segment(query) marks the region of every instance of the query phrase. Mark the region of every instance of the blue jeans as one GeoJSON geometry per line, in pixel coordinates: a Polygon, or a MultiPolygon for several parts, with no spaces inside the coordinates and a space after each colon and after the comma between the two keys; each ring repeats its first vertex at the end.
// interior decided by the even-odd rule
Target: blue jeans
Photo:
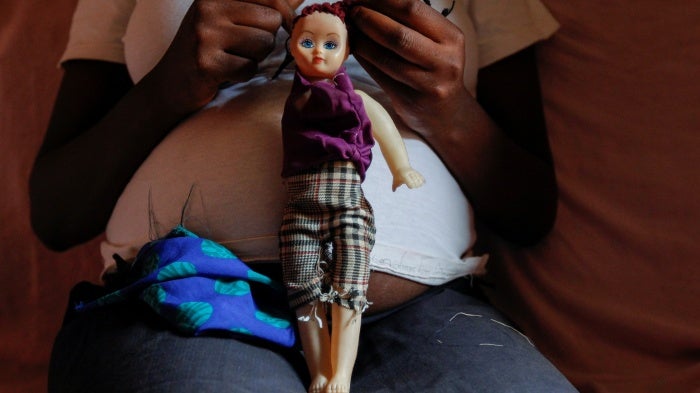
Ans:
{"type": "MultiPolygon", "coordinates": [[[[304,361],[298,349],[285,349],[259,342],[220,337],[183,337],[166,328],[158,318],[137,304],[122,304],[68,317],[54,344],[49,375],[49,392],[155,392],[172,393],[226,392],[305,392],[309,379],[304,361]]],[[[487,304],[457,288],[448,286],[436,289],[397,310],[382,315],[365,317],[352,383],[352,392],[498,392],[576,392],[575,388],[531,345],[528,339],[505,324],[505,318],[487,304]]],[[[80,284],[74,290],[74,294],[101,290],[89,284],[80,284]]]]}

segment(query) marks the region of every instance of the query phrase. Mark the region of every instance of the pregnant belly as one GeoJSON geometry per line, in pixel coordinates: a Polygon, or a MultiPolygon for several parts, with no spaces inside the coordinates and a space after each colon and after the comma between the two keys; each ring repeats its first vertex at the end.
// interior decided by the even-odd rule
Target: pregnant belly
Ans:
{"type": "MultiPolygon", "coordinates": [[[[287,81],[266,82],[264,87],[258,87],[231,99],[220,99],[221,103],[208,107],[185,121],[172,131],[154,151],[135,174],[116,205],[106,231],[106,239],[101,248],[106,262],[111,262],[113,253],[117,252],[126,259],[132,258],[141,246],[156,237],[163,235],[180,222],[194,232],[224,245],[246,262],[253,264],[278,259],[278,232],[286,197],[281,175],[282,151],[280,122],[284,103],[290,87],[287,81]]],[[[379,272],[373,272],[370,279],[368,298],[374,304],[367,312],[377,312],[397,305],[422,293],[427,287],[416,282],[379,272]]],[[[390,175],[387,170],[380,180],[370,180],[365,184],[371,193],[374,182],[387,186],[378,188],[395,197],[390,188],[390,175]]],[[[376,204],[382,207],[381,191],[374,191],[376,204]]],[[[376,157],[376,173],[382,167],[380,158],[376,157]]]]}
{"type": "Polygon", "coordinates": [[[206,108],[182,123],[165,138],[134,175],[116,205],[106,231],[107,243],[116,247],[136,249],[153,237],[162,235],[180,223],[201,236],[220,242],[232,250],[244,260],[268,260],[277,258],[277,237],[285,196],[280,174],[282,157],[280,121],[284,100],[290,88],[286,83],[277,83],[245,93],[220,105],[206,108]]]}

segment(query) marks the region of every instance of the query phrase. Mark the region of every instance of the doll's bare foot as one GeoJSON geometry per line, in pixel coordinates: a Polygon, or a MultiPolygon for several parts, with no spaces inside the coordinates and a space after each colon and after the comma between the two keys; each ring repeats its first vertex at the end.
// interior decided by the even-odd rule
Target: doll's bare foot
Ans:
{"type": "Polygon", "coordinates": [[[334,375],[328,383],[325,392],[328,393],[350,393],[350,378],[339,375],[334,375]]]}
{"type": "Polygon", "coordinates": [[[308,390],[308,393],[322,393],[326,392],[326,388],[328,383],[328,379],[323,375],[317,375],[312,381],[308,390]]]}

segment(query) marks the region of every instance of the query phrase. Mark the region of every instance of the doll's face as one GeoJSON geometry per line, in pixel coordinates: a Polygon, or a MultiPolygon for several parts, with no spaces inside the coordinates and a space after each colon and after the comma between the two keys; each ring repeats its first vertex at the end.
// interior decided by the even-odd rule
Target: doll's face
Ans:
{"type": "Polygon", "coordinates": [[[323,12],[315,12],[299,19],[294,26],[290,40],[290,51],[296,62],[298,69],[303,76],[312,81],[324,79],[332,79],[339,68],[348,57],[349,49],[347,41],[347,29],[343,22],[335,15],[323,12]]]}

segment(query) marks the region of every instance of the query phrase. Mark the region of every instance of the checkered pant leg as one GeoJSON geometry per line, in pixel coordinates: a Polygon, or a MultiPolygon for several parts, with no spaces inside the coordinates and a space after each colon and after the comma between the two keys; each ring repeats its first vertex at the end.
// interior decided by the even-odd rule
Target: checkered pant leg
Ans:
{"type": "Polygon", "coordinates": [[[280,230],[280,254],[291,307],[295,308],[316,300],[336,303],[349,308],[361,311],[367,307],[366,292],[369,276],[369,255],[374,243],[375,228],[372,209],[362,193],[360,179],[352,163],[341,161],[334,161],[314,170],[286,178],[288,201],[280,230]],[[325,256],[330,248],[330,258],[325,256]]]}

